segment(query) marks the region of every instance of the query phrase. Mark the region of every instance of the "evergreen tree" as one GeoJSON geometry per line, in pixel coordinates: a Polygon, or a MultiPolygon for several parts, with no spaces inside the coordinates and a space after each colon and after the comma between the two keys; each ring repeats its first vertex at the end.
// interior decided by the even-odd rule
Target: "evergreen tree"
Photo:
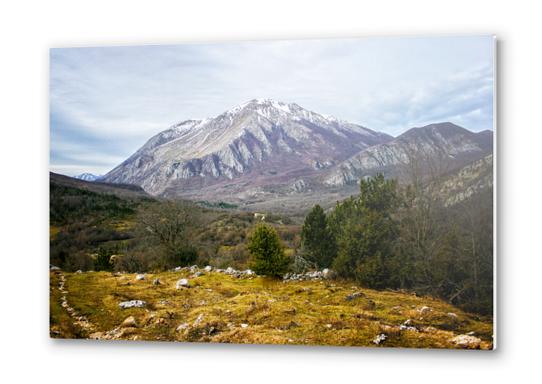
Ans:
{"type": "Polygon", "coordinates": [[[335,238],[328,225],[326,215],[320,205],[315,205],[305,219],[301,234],[301,237],[303,250],[309,260],[313,262],[320,268],[329,267],[335,257],[337,252],[335,238]]]}
{"type": "Polygon", "coordinates": [[[362,284],[370,287],[379,288],[395,286],[392,259],[394,252],[394,246],[397,236],[397,224],[394,216],[399,200],[396,180],[387,180],[380,174],[360,181],[360,194],[358,198],[347,202],[347,208],[337,210],[341,217],[342,224],[339,228],[337,236],[338,255],[333,264],[334,269],[342,276],[355,278],[362,284]]]}
{"type": "Polygon", "coordinates": [[[278,234],[274,228],[265,224],[259,224],[252,233],[249,238],[247,247],[250,253],[252,260],[252,269],[258,274],[276,277],[280,277],[288,270],[289,259],[285,256],[283,246],[280,241],[278,234]]]}

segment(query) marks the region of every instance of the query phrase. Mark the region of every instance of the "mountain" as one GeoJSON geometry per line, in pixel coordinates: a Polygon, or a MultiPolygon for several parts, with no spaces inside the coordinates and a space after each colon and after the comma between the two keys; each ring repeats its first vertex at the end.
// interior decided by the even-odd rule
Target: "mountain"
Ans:
{"type": "Polygon", "coordinates": [[[415,179],[423,179],[429,176],[437,177],[458,169],[472,162],[492,153],[493,137],[491,130],[478,133],[474,133],[452,123],[446,122],[410,129],[393,140],[364,149],[331,169],[323,179],[324,184],[331,186],[340,186],[355,183],[361,178],[383,172],[387,177],[396,177],[404,181],[411,181],[415,179]]]}
{"type": "Polygon", "coordinates": [[[112,183],[107,183],[99,181],[91,182],[51,172],[49,173],[50,181],[50,186],[82,189],[101,194],[110,194],[125,198],[132,198],[136,197],[145,198],[150,198],[150,196],[140,187],[136,185],[112,183]]]}
{"type": "Polygon", "coordinates": [[[388,142],[394,138],[386,134],[373,131],[364,127],[310,111],[294,103],[287,103],[265,99],[255,99],[227,111],[214,118],[184,121],[156,135],[125,161],[104,176],[102,180],[106,182],[136,184],[153,195],[194,197],[200,199],[241,199],[252,198],[277,188],[289,192],[303,190],[306,186],[301,177],[308,178],[318,175],[324,170],[342,162],[357,153],[372,146],[388,142]]]}
{"type": "Polygon", "coordinates": [[[91,173],[84,173],[74,176],[74,178],[90,182],[98,180],[103,176],[99,175],[95,175],[91,173]]]}
{"type": "Polygon", "coordinates": [[[485,192],[492,192],[493,186],[493,155],[490,154],[450,174],[439,180],[436,189],[438,194],[444,201],[444,206],[452,206],[466,200],[475,195],[485,192]]]}

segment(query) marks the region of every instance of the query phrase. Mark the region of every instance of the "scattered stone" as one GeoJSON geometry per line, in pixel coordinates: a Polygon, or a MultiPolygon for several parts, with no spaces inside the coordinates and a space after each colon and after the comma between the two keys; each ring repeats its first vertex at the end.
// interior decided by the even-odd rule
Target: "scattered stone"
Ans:
{"type": "Polygon", "coordinates": [[[418,311],[419,313],[423,315],[431,311],[431,308],[427,306],[422,306],[418,311]]]}
{"type": "Polygon", "coordinates": [[[373,343],[377,345],[379,345],[384,342],[387,338],[388,337],[384,334],[382,333],[378,335],[373,339],[373,343]]]}
{"type": "Polygon", "coordinates": [[[50,271],[60,271],[60,268],[56,266],[52,265],[50,265],[50,271]]]}
{"type": "Polygon", "coordinates": [[[455,320],[458,319],[458,315],[454,313],[450,312],[446,314],[448,315],[447,316],[450,318],[455,320]]]}
{"type": "Polygon", "coordinates": [[[79,269],[80,270],[78,270],[74,273],[78,274],[82,274],[83,272],[83,271],[79,269]]]}
{"type": "MultiPolygon", "coordinates": [[[[325,278],[324,275],[324,271],[308,271],[310,272],[300,273],[288,273],[283,276],[283,280],[286,281],[294,281],[317,280],[321,280],[325,278]]],[[[328,269],[327,275],[329,276],[330,272],[328,269]]]]}
{"type": "Polygon", "coordinates": [[[122,322],[121,327],[124,328],[133,327],[137,327],[137,323],[134,317],[133,316],[129,316],[122,322]]]}
{"type": "Polygon", "coordinates": [[[466,334],[462,334],[455,337],[450,340],[453,343],[458,346],[462,348],[469,349],[477,349],[479,348],[481,343],[481,339],[477,338],[477,337],[466,334]]]}
{"type": "Polygon", "coordinates": [[[336,277],[336,273],[332,270],[328,269],[330,268],[326,268],[322,270],[322,277],[325,279],[332,279],[336,277]]]}
{"type": "Polygon", "coordinates": [[[175,271],[177,272],[182,270],[182,267],[178,266],[179,267],[175,267],[174,270],[175,271]]]}
{"type": "Polygon", "coordinates": [[[404,323],[399,326],[399,329],[402,331],[409,331],[418,332],[418,329],[414,326],[412,325],[412,321],[411,319],[407,319],[404,323]]]}
{"type": "Polygon", "coordinates": [[[145,280],[146,276],[145,278],[145,274],[137,274],[135,280],[138,281],[145,280]]]}
{"type": "Polygon", "coordinates": [[[195,272],[193,276],[196,277],[196,278],[204,275],[204,273],[200,271],[196,271],[198,272],[195,272]]]}
{"type": "Polygon", "coordinates": [[[475,334],[475,332],[473,331],[471,331],[466,334],[469,336],[474,336],[475,334]]]}
{"type": "Polygon", "coordinates": [[[202,315],[204,314],[200,314],[196,319],[193,324],[194,327],[197,327],[202,321],[204,316],[202,315]]]}
{"type": "Polygon", "coordinates": [[[246,327],[247,329],[248,325],[249,324],[244,323],[240,324],[241,328],[245,329],[246,327]]]}
{"type": "Polygon", "coordinates": [[[209,272],[211,272],[213,269],[213,267],[209,265],[207,265],[204,269],[204,271],[209,272]]]}
{"type": "Polygon", "coordinates": [[[347,295],[345,299],[348,301],[351,301],[358,298],[362,297],[366,297],[366,295],[364,293],[360,292],[354,292],[354,293],[347,295]]]}
{"type": "Polygon", "coordinates": [[[391,308],[391,312],[393,313],[400,314],[402,313],[402,307],[400,306],[395,306],[391,308]]]}
{"type": "Polygon", "coordinates": [[[190,288],[190,285],[188,280],[184,278],[180,279],[179,279],[176,284],[176,289],[185,288],[190,288]]]}
{"type": "Polygon", "coordinates": [[[155,285],[160,285],[161,283],[160,279],[158,278],[157,278],[153,280],[152,284],[155,285]]]}
{"type": "Polygon", "coordinates": [[[189,328],[189,324],[187,323],[183,323],[181,324],[176,328],[176,332],[181,332],[188,329],[189,328]]]}
{"type": "Polygon", "coordinates": [[[142,308],[146,306],[146,302],[141,300],[129,300],[131,301],[127,301],[119,303],[119,307],[122,309],[133,308],[142,308]]]}

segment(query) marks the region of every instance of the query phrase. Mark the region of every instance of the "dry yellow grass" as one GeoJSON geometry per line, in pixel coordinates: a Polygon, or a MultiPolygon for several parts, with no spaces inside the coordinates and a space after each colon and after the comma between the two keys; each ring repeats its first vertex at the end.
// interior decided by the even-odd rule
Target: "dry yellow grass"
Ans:
{"type": "Polygon", "coordinates": [[[257,277],[252,279],[240,278],[213,272],[192,279],[189,272],[168,272],[146,275],[146,280],[136,281],[135,274],[114,275],[106,272],[89,272],[80,274],[65,273],[68,303],[79,313],[87,317],[96,329],[94,333],[70,331],[70,316],[63,316],[55,290],[54,273],[51,282],[51,327],[63,337],[80,337],[203,342],[366,346],[377,347],[373,340],[382,332],[387,338],[379,347],[456,348],[451,340],[455,335],[473,332],[482,340],[481,349],[491,349],[493,329],[491,320],[466,313],[440,300],[429,297],[419,297],[406,293],[361,289],[348,282],[326,281],[282,282],[257,277]],[[147,302],[146,308],[121,309],[118,304],[128,300],[143,300],[147,302]],[[189,278],[192,288],[175,289],[175,283],[182,277],[189,278]],[[138,326],[121,327],[122,322],[132,315],[138,326]],[[408,320],[416,330],[401,330],[399,326],[408,320]],[[346,296],[355,292],[361,292],[361,296],[349,301],[346,296]],[[152,285],[154,278],[160,278],[161,285],[152,285]]]}

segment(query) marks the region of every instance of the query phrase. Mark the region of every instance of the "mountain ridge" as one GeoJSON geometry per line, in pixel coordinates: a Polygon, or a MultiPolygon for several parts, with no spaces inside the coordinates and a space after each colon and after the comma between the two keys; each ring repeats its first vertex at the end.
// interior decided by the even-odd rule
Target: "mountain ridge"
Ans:
{"type": "Polygon", "coordinates": [[[465,166],[491,153],[493,135],[491,131],[473,132],[450,122],[436,123],[410,129],[396,137],[372,130],[363,126],[307,110],[294,103],[286,103],[269,99],[254,99],[230,109],[212,118],[184,120],[153,136],[131,156],[103,177],[102,182],[140,185],[149,194],[162,197],[215,201],[226,201],[253,209],[303,209],[310,204],[335,202],[354,193],[359,179],[379,173],[408,182],[414,177],[426,178],[440,176],[465,166]]]}

